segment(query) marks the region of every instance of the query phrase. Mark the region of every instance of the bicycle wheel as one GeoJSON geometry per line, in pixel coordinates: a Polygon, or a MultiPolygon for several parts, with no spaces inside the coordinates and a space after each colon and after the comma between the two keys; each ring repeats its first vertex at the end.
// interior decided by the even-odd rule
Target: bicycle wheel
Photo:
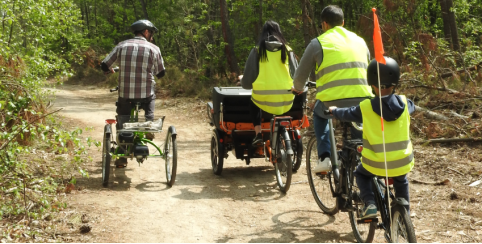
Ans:
{"type": "MultiPolygon", "coordinates": [[[[365,243],[372,242],[374,238],[376,226],[376,223],[371,222],[367,223],[358,223],[357,221],[359,217],[363,207],[363,202],[360,198],[359,189],[355,181],[353,172],[356,167],[350,167],[345,178],[345,192],[349,193],[350,206],[353,206],[354,211],[348,212],[349,217],[351,226],[356,240],[360,243],[365,243]]],[[[350,165],[346,164],[343,162],[344,165],[350,165]]]]}
{"type": "Polygon", "coordinates": [[[212,136],[211,143],[211,157],[212,167],[214,174],[219,175],[220,175],[223,169],[224,155],[224,146],[221,142],[220,144],[218,136],[219,134],[215,131],[214,131],[212,136]]]}
{"type": "Polygon", "coordinates": [[[413,225],[407,211],[405,207],[398,204],[392,207],[392,215],[391,232],[391,236],[392,242],[399,243],[415,243],[417,242],[413,225]]]}
{"type": "Polygon", "coordinates": [[[295,140],[294,137],[291,141],[292,145],[293,153],[292,159],[293,165],[292,171],[295,172],[300,168],[302,160],[303,150],[302,138],[298,139],[296,138],[295,140]]]}
{"type": "Polygon", "coordinates": [[[112,130],[111,131],[111,126],[110,124],[106,124],[104,128],[104,133],[102,149],[102,183],[105,188],[108,185],[110,169],[111,155],[110,153],[111,149],[111,141],[110,134],[112,130]]]}
{"type": "Polygon", "coordinates": [[[169,129],[168,132],[166,139],[164,151],[165,155],[165,167],[167,183],[170,186],[174,185],[176,177],[177,165],[177,147],[176,136],[178,135],[173,135],[171,129],[169,129]]]}
{"type": "Polygon", "coordinates": [[[339,209],[337,198],[333,196],[333,191],[334,181],[333,177],[332,172],[324,175],[316,174],[312,171],[316,166],[318,161],[317,142],[316,138],[314,135],[310,140],[307,147],[306,162],[306,167],[308,178],[308,180],[312,194],[316,202],[322,211],[327,214],[332,215],[338,213],[339,209]]]}
{"type": "Polygon", "coordinates": [[[292,155],[288,155],[287,150],[291,145],[288,134],[286,131],[284,133],[280,133],[279,138],[277,142],[276,148],[277,152],[277,162],[273,165],[275,165],[275,169],[277,181],[278,185],[283,193],[285,193],[289,190],[291,182],[292,174],[292,166],[293,168],[292,159],[292,155]]]}

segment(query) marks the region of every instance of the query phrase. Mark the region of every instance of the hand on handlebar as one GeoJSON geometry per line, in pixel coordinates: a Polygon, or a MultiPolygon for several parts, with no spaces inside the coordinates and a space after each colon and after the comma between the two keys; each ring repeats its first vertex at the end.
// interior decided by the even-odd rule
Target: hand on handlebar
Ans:
{"type": "Polygon", "coordinates": [[[294,95],[299,95],[303,93],[303,91],[299,91],[297,90],[293,87],[292,86],[291,91],[294,95]]]}

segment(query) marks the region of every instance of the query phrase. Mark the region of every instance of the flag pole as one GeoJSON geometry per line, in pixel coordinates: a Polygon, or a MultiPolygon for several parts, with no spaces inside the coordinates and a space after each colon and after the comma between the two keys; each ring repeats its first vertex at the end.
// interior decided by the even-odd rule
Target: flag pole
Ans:
{"type": "MultiPolygon", "coordinates": [[[[385,175],[387,194],[389,191],[388,170],[387,163],[384,127],[384,123],[382,105],[381,85],[380,76],[379,65],[381,60],[385,64],[386,62],[383,56],[384,53],[382,40],[381,37],[381,32],[379,26],[378,19],[376,13],[376,8],[372,8],[374,16],[374,32],[373,36],[375,49],[375,56],[377,63],[378,88],[378,94],[380,105],[381,128],[382,134],[382,141],[384,157],[385,175]],[[378,51],[377,49],[378,46],[378,51]]],[[[391,217],[390,198],[389,194],[386,195],[389,212],[389,219],[391,224],[391,217]]]]}

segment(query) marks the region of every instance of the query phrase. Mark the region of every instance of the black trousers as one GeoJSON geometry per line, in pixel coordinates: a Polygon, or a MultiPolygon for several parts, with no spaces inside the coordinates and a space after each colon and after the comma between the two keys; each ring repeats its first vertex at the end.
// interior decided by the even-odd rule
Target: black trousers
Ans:
{"type": "Polygon", "coordinates": [[[130,99],[118,97],[116,113],[118,115],[116,128],[121,129],[123,124],[128,121],[132,108],[135,108],[136,102],[140,102],[141,104],[140,108],[144,110],[144,114],[146,121],[154,121],[155,99],[155,95],[146,98],[138,99],[130,99]]]}

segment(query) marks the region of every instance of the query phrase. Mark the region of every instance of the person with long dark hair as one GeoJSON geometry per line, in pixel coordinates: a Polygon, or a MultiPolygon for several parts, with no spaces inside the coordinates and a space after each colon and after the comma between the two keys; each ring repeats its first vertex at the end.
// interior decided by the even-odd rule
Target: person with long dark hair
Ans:
{"type": "Polygon", "coordinates": [[[256,135],[252,142],[253,146],[260,145],[263,141],[261,130],[262,114],[267,113],[275,115],[280,115],[285,113],[291,109],[294,97],[290,90],[293,84],[293,77],[298,64],[294,53],[287,43],[277,22],[270,20],[265,22],[256,46],[251,51],[245,65],[244,74],[240,76],[241,84],[244,89],[252,89],[252,96],[250,106],[251,115],[256,135]]]}

